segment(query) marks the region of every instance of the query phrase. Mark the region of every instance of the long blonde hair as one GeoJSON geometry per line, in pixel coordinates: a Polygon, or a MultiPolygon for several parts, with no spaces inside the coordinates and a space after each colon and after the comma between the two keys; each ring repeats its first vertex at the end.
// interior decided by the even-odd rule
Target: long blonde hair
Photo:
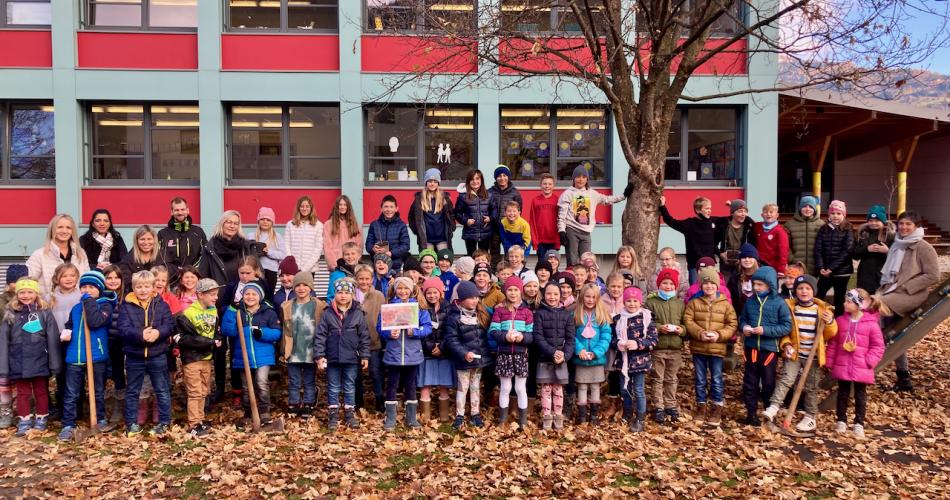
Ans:
{"type": "Polygon", "coordinates": [[[78,262],[82,263],[87,261],[87,257],[79,243],[77,226],[75,220],[69,214],[61,213],[53,216],[50,221],[45,237],[45,251],[49,254],[51,245],[54,239],[55,228],[61,220],[66,220],[70,223],[71,229],[71,235],[69,245],[72,250],[72,255],[76,258],[78,262]]]}
{"type": "Polygon", "coordinates": [[[292,221],[293,226],[300,227],[303,221],[305,220],[315,227],[318,220],[316,214],[316,208],[310,196],[304,195],[299,198],[296,205],[292,221]],[[306,217],[303,217],[300,212],[300,208],[303,202],[309,202],[311,209],[310,215],[306,217]]]}
{"type": "Polygon", "coordinates": [[[345,195],[340,195],[334,202],[328,221],[330,225],[330,234],[335,237],[338,236],[340,223],[345,223],[347,230],[348,236],[352,238],[360,233],[360,227],[354,213],[352,203],[349,197],[345,195]],[[345,203],[347,207],[347,214],[340,214],[338,208],[341,201],[345,203]]]}
{"type": "Polygon", "coordinates": [[[593,291],[594,295],[597,299],[594,309],[594,322],[600,325],[609,324],[611,320],[609,313],[601,298],[600,287],[595,283],[585,283],[578,294],[578,298],[574,313],[575,326],[583,326],[585,323],[584,318],[585,310],[585,306],[583,302],[584,297],[588,291],[593,291]]]}
{"type": "Polygon", "coordinates": [[[134,261],[139,264],[146,264],[155,260],[159,254],[159,244],[157,234],[150,226],[146,224],[138,227],[134,233],[132,245],[132,252],[134,261]],[[140,250],[138,244],[138,239],[147,234],[151,234],[153,238],[154,244],[150,258],[146,259],[145,255],[140,250]]]}
{"type": "Polygon", "coordinates": [[[272,247],[277,246],[277,233],[274,226],[273,221],[270,230],[266,232],[262,232],[260,225],[258,220],[258,225],[255,232],[255,237],[258,242],[265,243],[269,248],[272,247]]]}
{"type": "Polygon", "coordinates": [[[442,191],[441,186],[437,187],[434,193],[435,201],[435,206],[433,207],[430,202],[428,190],[426,186],[424,185],[421,192],[421,206],[424,212],[431,212],[440,213],[443,209],[445,201],[445,193],[442,191]]]}
{"type": "Polygon", "coordinates": [[[626,270],[632,272],[638,279],[643,277],[641,273],[641,269],[639,265],[639,259],[633,246],[623,245],[618,248],[615,258],[613,270],[611,274],[618,273],[622,270],[626,270]],[[618,258],[623,253],[629,253],[632,259],[630,267],[625,268],[620,267],[618,258]]]}

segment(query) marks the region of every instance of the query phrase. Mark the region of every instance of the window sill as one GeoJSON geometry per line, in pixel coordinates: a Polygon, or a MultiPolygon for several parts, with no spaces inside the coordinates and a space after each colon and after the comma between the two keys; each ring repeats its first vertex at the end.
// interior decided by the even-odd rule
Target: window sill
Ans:
{"type": "Polygon", "coordinates": [[[117,188],[130,189],[170,189],[186,187],[187,188],[199,188],[200,184],[198,180],[193,181],[185,180],[180,181],[132,180],[113,181],[105,180],[88,180],[82,189],[113,189],[117,188]]]}
{"type": "Polygon", "coordinates": [[[0,27],[0,31],[40,31],[49,32],[51,31],[51,27],[47,25],[7,25],[0,27]]]}
{"type": "Polygon", "coordinates": [[[197,28],[180,27],[168,28],[162,28],[124,27],[102,26],[87,26],[79,29],[78,32],[103,33],[143,34],[189,34],[193,35],[197,34],[197,28]]]}
{"type": "Polygon", "coordinates": [[[694,181],[690,182],[674,181],[664,181],[665,188],[686,189],[745,189],[745,186],[741,185],[738,181],[716,181],[708,180],[706,181],[694,181]]]}
{"type": "Polygon", "coordinates": [[[298,190],[302,188],[311,188],[316,190],[323,189],[340,189],[341,186],[340,181],[292,181],[286,182],[282,181],[228,180],[223,189],[237,189],[242,190],[265,189],[277,189],[298,190]]]}
{"type": "Polygon", "coordinates": [[[19,189],[48,188],[55,188],[55,180],[4,180],[0,182],[0,190],[5,189],[19,189]]]}
{"type": "Polygon", "coordinates": [[[290,36],[307,35],[339,35],[339,29],[294,29],[282,30],[278,28],[227,28],[222,34],[260,35],[286,35],[290,36]]]}

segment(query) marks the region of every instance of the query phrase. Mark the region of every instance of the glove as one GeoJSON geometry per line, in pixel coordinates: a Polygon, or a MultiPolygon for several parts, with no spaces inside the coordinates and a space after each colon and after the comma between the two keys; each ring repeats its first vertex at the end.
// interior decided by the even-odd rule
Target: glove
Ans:
{"type": "Polygon", "coordinates": [[[81,301],[84,302],[88,299],[90,299],[92,298],[90,294],[86,293],[83,293],[81,296],[81,301]]]}
{"type": "Polygon", "coordinates": [[[567,233],[564,231],[562,231],[558,233],[560,242],[560,244],[566,248],[568,246],[567,241],[568,241],[567,237],[567,233]]]}
{"type": "Polygon", "coordinates": [[[252,336],[255,340],[261,340],[262,336],[262,332],[260,328],[257,326],[253,326],[251,330],[252,336]]]}
{"type": "Polygon", "coordinates": [[[623,194],[624,198],[628,198],[630,197],[632,193],[634,188],[633,183],[628,183],[623,192],[623,194]]]}

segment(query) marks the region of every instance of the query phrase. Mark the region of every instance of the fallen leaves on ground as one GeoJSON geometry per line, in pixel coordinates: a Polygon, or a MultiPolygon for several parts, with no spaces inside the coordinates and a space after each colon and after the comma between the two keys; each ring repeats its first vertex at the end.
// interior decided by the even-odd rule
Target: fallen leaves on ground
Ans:
{"type": "MultiPolygon", "coordinates": [[[[313,420],[287,419],[285,435],[241,433],[230,424],[240,415],[232,410],[211,414],[217,426],[209,438],[192,440],[180,425],[163,441],[143,436],[131,439],[116,434],[97,436],[82,443],[57,443],[53,432],[18,439],[5,430],[0,447],[0,496],[139,497],[399,497],[420,496],[605,497],[626,494],[657,498],[696,497],[762,497],[799,498],[891,496],[945,497],[950,471],[950,363],[950,320],[910,352],[917,393],[913,396],[870,389],[866,441],[833,434],[834,412],[824,412],[819,419],[819,434],[813,438],[799,440],[739,425],[741,370],[727,375],[727,410],[721,430],[705,430],[686,416],[676,428],[648,423],[646,433],[633,435],[615,421],[596,428],[568,426],[562,433],[543,433],[532,425],[527,432],[492,427],[458,433],[435,423],[423,430],[383,433],[381,417],[363,413],[361,429],[327,433],[323,418],[313,420]]],[[[691,372],[684,366],[679,389],[681,405],[692,400],[691,372]]],[[[882,373],[883,383],[893,382],[892,372],[882,373]]]]}

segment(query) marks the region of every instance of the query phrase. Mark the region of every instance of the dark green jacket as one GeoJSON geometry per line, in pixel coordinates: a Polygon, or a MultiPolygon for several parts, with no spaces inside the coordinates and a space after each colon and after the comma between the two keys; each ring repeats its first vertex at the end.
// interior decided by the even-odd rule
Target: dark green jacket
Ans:
{"type": "Polygon", "coordinates": [[[807,274],[817,275],[816,265],[814,251],[818,230],[826,223],[816,214],[806,219],[799,212],[790,220],[785,223],[784,226],[789,236],[789,248],[788,263],[791,264],[800,261],[805,264],[807,274]]]}
{"type": "Polygon", "coordinates": [[[683,322],[683,315],[685,308],[685,303],[677,297],[667,300],[662,299],[655,291],[649,295],[645,302],[646,308],[650,310],[653,315],[653,321],[656,326],[659,341],[654,350],[679,350],[683,348],[686,331],[683,322]],[[670,324],[683,328],[680,334],[670,334],[662,326],[670,324]]]}

